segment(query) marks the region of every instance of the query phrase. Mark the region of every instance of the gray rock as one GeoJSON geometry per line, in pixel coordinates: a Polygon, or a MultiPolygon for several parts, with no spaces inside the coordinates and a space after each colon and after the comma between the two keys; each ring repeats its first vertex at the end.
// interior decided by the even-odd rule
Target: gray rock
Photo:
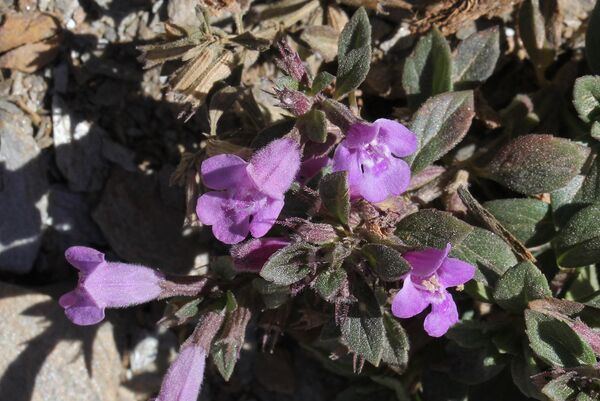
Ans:
{"type": "Polygon", "coordinates": [[[3,101],[0,105],[0,206],[0,264],[0,271],[6,271],[20,273],[26,273],[31,270],[39,249],[42,231],[42,223],[46,216],[47,202],[46,194],[48,187],[45,164],[41,159],[40,150],[32,135],[33,131],[30,120],[16,106],[3,101]]]}
{"type": "Polygon", "coordinates": [[[199,0],[170,0],[167,7],[168,15],[170,22],[174,23],[178,25],[186,26],[195,27],[199,26],[199,21],[196,15],[195,8],[200,3],[199,0]]]}
{"type": "Polygon", "coordinates": [[[0,334],[0,396],[0,400],[21,401],[46,401],[50,400],[73,401],[134,401],[133,394],[121,386],[122,364],[113,336],[112,327],[108,322],[98,326],[82,327],[76,326],[66,319],[62,309],[55,300],[48,296],[0,282],[0,334]]]}

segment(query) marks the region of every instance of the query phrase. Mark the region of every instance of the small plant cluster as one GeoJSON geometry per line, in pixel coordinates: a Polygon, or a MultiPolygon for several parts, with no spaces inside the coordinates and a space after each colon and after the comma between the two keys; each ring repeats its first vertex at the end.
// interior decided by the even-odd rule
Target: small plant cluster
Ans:
{"type": "MultiPolygon", "coordinates": [[[[193,401],[198,397],[209,357],[226,381],[233,375],[251,321],[267,322],[264,347],[281,333],[304,332],[293,336],[319,360],[341,374],[364,374],[385,388],[398,400],[487,399],[489,389],[515,388],[515,398],[560,401],[598,399],[600,392],[600,319],[600,289],[595,265],[600,259],[600,162],[596,156],[600,131],[600,76],[583,76],[575,81],[573,105],[581,121],[572,121],[582,135],[530,134],[544,110],[533,109],[522,94],[494,119],[487,113],[480,86],[494,73],[500,53],[500,33],[497,26],[476,32],[459,42],[453,53],[446,38],[435,28],[419,39],[403,66],[402,83],[411,117],[405,125],[387,117],[368,121],[360,117],[358,89],[367,76],[372,58],[371,26],[366,10],[359,8],[338,35],[336,75],[322,69],[313,76],[296,50],[283,37],[275,40],[276,62],[282,72],[271,93],[286,116],[242,138],[219,132],[217,122],[235,102],[246,104],[244,120],[253,119],[242,88],[212,89],[208,105],[211,132],[204,149],[183,161],[179,176],[200,177],[200,194],[194,179],[188,189],[197,218],[226,248],[216,246],[206,275],[174,278],[144,266],[106,261],[102,252],[80,246],[68,249],[65,256],[81,275],[77,288],[59,299],[68,317],[78,325],[96,324],[104,318],[104,308],[120,308],[169,297],[170,306],[162,325],[196,325],[165,376],[157,401],[193,401]]],[[[266,47],[257,33],[240,29],[234,36],[207,26],[188,38],[145,47],[146,59],[156,64],[160,53],[195,61],[180,68],[178,77],[195,72],[193,65],[209,51],[212,61],[266,47]]],[[[523,30],[523,42],[547,96],[557,87],[546,79],[548,65],[523,30]]],[[[587,52],[591,70],[600,73],[593,44],[600,41],[600,30],[589,29],[587,52]]],[[[522,5],[521,20],[540,12],[536,0],[522,5]]],[[[600,21],[598,6],[589,25],[600,21]]],[[[228,63],[227,74],[217,74],[220,80],[236,69],[228,63]]]]}

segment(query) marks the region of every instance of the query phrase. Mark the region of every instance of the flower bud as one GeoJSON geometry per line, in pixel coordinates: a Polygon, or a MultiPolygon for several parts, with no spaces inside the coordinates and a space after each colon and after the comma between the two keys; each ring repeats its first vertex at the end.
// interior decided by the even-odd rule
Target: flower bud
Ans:
{"type": "Polygon", "coordinates": [[[292,49],[285,39],[282,39],[277,42],[277,48],[281,57],[276,60],[276,64],[290,76],[295,80],[304,84],[308,85],[310,84],[308,74],[298,53],[292,49]]]}
{"type": "Polygon", "coordinates": [[[300,116],[308,112],[312,108],[313,102],[312,100],[301,92],[293,90],[284,87],[282,88],[275,88],[275,93],[280,103],[276,106],[286,109],[296,116],[300,116]]]}

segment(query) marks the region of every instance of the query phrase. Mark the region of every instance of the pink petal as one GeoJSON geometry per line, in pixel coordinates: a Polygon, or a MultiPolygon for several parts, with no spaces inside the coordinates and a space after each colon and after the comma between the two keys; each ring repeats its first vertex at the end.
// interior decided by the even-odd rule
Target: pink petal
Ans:
{"type": "Polygon", "coordinates": [[[444,300],[440,303],[433,303],[431,311],[424,321],[424,329],[431,337],[440,337],[444,335],[452,325],[458,322],[458,313],[456,305],[451,295],[446,291],[444,291],[444,300]]]}
{"type": "Polygon", "coordinates": [[[321,157],[312,157],[303,161],[301,164],[300,170],[298,174],[298,178],[299,182],[304,183],[308,182],[312,178],[320,172],[324,167],[328,165],[329,161],[330,160],[328,156],[323,156],[321,157]]]}
{"type": "Polygon", "coordinates": [[[353,124],[348,130],[345,138],[342,143],[345,146],[351,149],[356,148],[360,148],[374,140],[378,136],[379,127],[373,124],[364,121],[360,121],[353,124]]]}
{"type": "Polygon", "coordinates": [[[386,170],[378,172],[366,169],[359,186],[360,195],[365,199],[371,202],[382,202],[391,195],[399,195],[405,191],[410,181],[410,168],[404,161],[391,156],[387,163],[386,170]]]}
{"type": "Polygon", "coordinates": [[[279,199],[268,199],[266,205],[253,215],[250,225],[250,231],[252,235],[257,238],[264,236],[272,227],[284,206],[284,201],[279,199]]]}
{"type": "Polygon", "coordinates": [[[205,225],[212,225],[224,219],[224,214],[223,207],[229,199],[226,192],[220,192],[212,191],[204,194],[198,198],[196,209],[196,212],[201,222],[205,225]]]}
{"type": "Polygon", "coordinates": [[[151,268],[139,265],[121,263],[109,262],[104,266],[96,270],[85,279],[81,285],[90,296],[94,299],[96,303],[113,308],[130,306],[145,303],[158,298],[162,291],[161,283],[165,277],[159,272],[151,268]]]}
{"type": "Polygon", "coordinates": [[[295,178],[300,166],[300,152],[298,144],[293,140],[286,138],[273,141],[263,148],[257,151],[255,155],[253,156],[247,169],[249,175],[259,190],[272,198],[281,199],[295,178]]]}
{"type": "Polygon", "coordinates": [[[226,244],[236,244],[244,240],[248,235],[250,227],[250,215],[247,216],[237,221],[228,218],[213,225],[212,228],[213,235],[220,241],[226,244]]]}
{"type": "Polygon", "coordinates": [[[445,260],[451,249],[451,245],[449,244],[443,249],[430,248],[419,251],[413,251],[405,253],[403,256],[412,266],[411,275],[413,275],[425,278],[436,272],[445,260]]]}
{"type": "Polygon", "coordinates": [[[451,258],[447,258],[437,271],[440,283],[446,288],[464,284],[473,278],[476,270],[474,266],[459,259],[451,258]]]}
{"type": "Polygon", "coordinates": [[[211,189],[220,190],[226,189],[234,187],[239,183],[247,179],[246,167],[248,163],[236,155],[228,154],[221,154],[207,159],[202,162],[201,169],[202,178],[205,185],[211,189]]]}
{"type": "Polygon", "coordinates": [[[184,345],[176,359],[169,368],[162,382],[161,389],[156,401],[196,401],[200,392],[203,380],[206,361],[206,352],[199,346],[191,344],[189,345],[184,345]]]}
{"type": "Polygon", "coordinates": [[[358,152],[345,147],[343,143],[338,145],[335,151],[333,161],[333,166],[332,170],[335,172],[340,171],[348,171],[348,180],[351,196],[356,197],[360,196],[360,190],[359,192],[360,184],[363,179],[363,174],[360,167],[358,152]]]}
{"type": "Polygon", "coordinates": [[[415,152],[417,148],[417,137],[407,127],[395,121],[387,119],[377,119],[374,123],[379,129],[378,142],[385,144],[391,150],[393,154],[399,157],[407,156],[415,152]]]}
{"type": "Polygon", "coordinates": [[[404,281],[402,289],[394,296],[392,303],[392,311],[393,315],[399,318],[410,318],[420,313],[429,305],[429,301],[423,293],[415,287],[411,280],[410,276],[407,276],[404,281]]]}
{"type": "Polygon", "coordinates": [[[65,252],[65,257],[68,262],[83,273],[89,274],[101,264],[105,262],[104,254],[92,248],[81,246],[74,246],[69,248],[65,252]]]}
{"type": "Polygon", "coordinates": [[[98,305],[91,296],[81,289],[77,288],[78,289],[65,294],[59,299],[59,303],[65,310],[66,316],[75,324],[83,326],[96,324],[104,319],[104,308],[98,305]]]}

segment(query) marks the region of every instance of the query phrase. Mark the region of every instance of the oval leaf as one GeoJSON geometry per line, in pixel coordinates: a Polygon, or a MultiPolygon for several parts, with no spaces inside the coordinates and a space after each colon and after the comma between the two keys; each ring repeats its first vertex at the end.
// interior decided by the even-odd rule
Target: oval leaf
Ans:
{"type": "Polygon", "coordinates": [[[524,261],[508,269],[498,281],[493,296],[495,301],[504,309],[513,312],[520,312],[526,308],[529,301],[553,296],[545,277],[539,269],[529,261],[524,261]]]}
{"type": "Polygon", "coordinates": [[[344,27],[340,35],[338,45],[338,68],[336,76],[336,82],[335,97],[338,98],[357,88],[365,79],[369,70],[371,59],[371,26],[365,9],[361,6],[354,14],[350,20],[344,27]]]}
{"type": "Polygon", "coordinates": [[[566,185],[579,173],[589,153],[589,149],[567,139],[541,134],[535,134],[518,137],[503,146],[496,154],[487,167],[492,179],[517,192],[530,195],[553,191],[566,185]]]}
{"type": "Polygon", "coordinates": [[[417,137],[419,145],[416,153],[404,159],[411,165],[413,173],[417,173],[443,156],[454,147],[463,139],[470,127],[475,113],[473,91],[462,91],[442,94],[429,99],[415,114],[411,123],[410,127],[417,137]]]}
{"type": "Polygon", "coordinates": [[[493,27],[488,29],[474,33],[461,42],[456,49],[453,55],[452,72],[455,89],[465,89],[472,88],[483,82],[493,74],[497,61],[500,55],[500,37],[498,27],[493,27]]]}
{"type": "Polygon", "coordinates": [[[343,224],[347,224],[350,211],[350,199],[348,183],[348,173],[345,171],[330,173],[322,178],[319,187],[319,192],[323,203],[326,209],[343,224]]]}
{"type": "Polygon", "coordinates": [[[416,108],[431,96],[452,90],[452,58],[450,48],[444,36],[435,27],[430,33],[420,39],[412,53],[405,61],[402,78],[402,85],[408,97],[408,101],[412,108],[416,108]]]}
{"type": "Polygon", "coordinates": [[[304,278],[310,271],[309,264],[310,260],[314,255],[316,251],[316,247],[303,242],[298,242],[281,249],[272,255],[264,265],[260,273],[261,277],[274,284],[283,286],[292,284],[304,278]]]}
{"type": "Polygon", "coordinates": [[[380,244],[367,244],[360,249],[367,259],[375,274],[384,281],[397,281],[405,274],[410,271],[411,267],[409,263],[405,260],[399,252],[387,246],[380,244]]]}
{"type": "Polygon", "coordinates": [[[597,263],[600,259],[600,205],[591,205],[575,214],[561,230],[556,239],[554,244],[558,256],[557,261],[561,266],[568,267],[579,267],[597,263]]]}

